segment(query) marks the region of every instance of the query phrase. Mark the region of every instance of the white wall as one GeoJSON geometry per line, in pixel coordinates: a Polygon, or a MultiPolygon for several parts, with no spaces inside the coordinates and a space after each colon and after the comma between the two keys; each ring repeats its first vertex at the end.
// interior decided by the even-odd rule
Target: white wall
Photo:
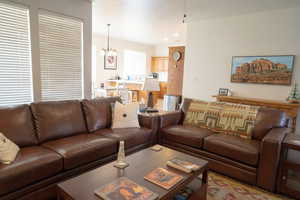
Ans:
{"type": "Polygon", "coordinates": [[[169,56],[169,49],[168,45],[159,45],[155,46],[155,56],[161,57],[159,56],[165,57],[169,56]]]}
{"type": "Polygon", "coordinates": [[[38,13],[39,9],[45,9],[52,12],[59,14],[68,16],[80,19],[83,21],[83,50],[84,58],[83,62],[84,66],[84,94],[85,98],[91,98],[91,62],[92,32],[92,5],[90,1],[86,0],[9,0],[9,1],[22,4],[29,7],[30,13],[31,36],[32,50],[32,62],[34,85],[34,100],[39,102],[40,98],[40,78],[39,69],[40,61],[39,52],[38,13]]]}
{"type": "Polygon", "coordinates": [[[131,50],[136,51],[143,52],[146,54],[147,58],[147,73],[151,72],[150,71],[151,65],[151,58],[154,54],[155,49],[154,46],[123,40],[118,39],[114,38],[111,38],[110,42],[111,48],[116,49],[118,53],[118,66],[117,70],[104,70],[104,57],[101,53],[101,49],[106,47],[106,37],[101,35],[93,35],[93,46],[95,46],[97,50],[96,55],[96,84],[99,88],[100,83],[101,83],[110,78],[117,75],[117,74],[122,77],[123,73],[124,61],[124,50],[131,50]]]}
{"type": "MultiPolygon", "coordinates": [[[[300,85],[300,61],[296,58],[300,58],[300,8],[294,8],[292,9],[280,10],[233,17],[220,19],[213,19],[188,23],[187,42],[183,92],[184,96],[208,100],[212,100],[211,96],[217,94],[219,88],[223,87],[232,89],[235,95],[247,97],[251,97],[280,100],[285,100],[288,95],[291,88],[290,86],[267,85],[259,84],[242,84],[230,82],[231,64],[232,56],[263,55],[296,55],[294,74],[294,78],[300,85]]],[[[300,121],[297,128],[300,129],[300,121]]]]}

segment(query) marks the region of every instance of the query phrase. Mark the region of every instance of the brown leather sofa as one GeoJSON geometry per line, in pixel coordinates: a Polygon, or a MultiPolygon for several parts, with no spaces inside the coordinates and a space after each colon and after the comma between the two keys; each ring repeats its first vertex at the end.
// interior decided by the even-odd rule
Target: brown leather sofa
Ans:
{"type": "Polygon", "coordinates": [[[256,185],[264,189],[271,191],[275,190],[276,177],[277,173],[281,147],[281,143],[287,133],[291,131],[287,126],[289,120],[282,111],[265,108],[260,108],[257,118],[252,140],[243,139],[238,137],[221,134],[216,133],[208,129],[185,126],[183,124],[184,117],[190,100],[185,100],[181,110],[178,112],[171,113],[161,116],[159,135],[159,143],[169,147],[210,161],[209,165],[210,169],[223,174],[251,184],[256,185]]]}
{"type": "Polygon", "coordinates": [[[18,145],[21,149],[15,161],[9,165],[0,164],[0,200],[19,199],[49,199],[55,196],[55,184],[61,181],[89,170],[115,159],[118,148],[118,141],[125,140],[125,148],[128,153],[131,153],[149,146],[154,143],[159,121],[158,117],[151,117],[139,116],[140,128],[111,129],[112,117],[112,112],[111,105],[116,99],[105,98],[103,99],[76,101],[64,101],[35,103],[8,108],[0,108],[0,132],[3,132],[7,137],[18,145]]]}

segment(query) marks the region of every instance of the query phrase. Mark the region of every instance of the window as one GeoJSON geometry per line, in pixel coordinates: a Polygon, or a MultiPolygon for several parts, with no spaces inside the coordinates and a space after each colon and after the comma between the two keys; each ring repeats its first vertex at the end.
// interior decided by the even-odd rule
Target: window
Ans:
{"type": "Polygon", "coordinates": [[[31,50],[29,22],[29,12],[28,8],[16,6],[12,4],[0,3],[0,106],[29,103],[33,101],[32,88],[31,56],[31,50]]]}
{"type": "Polygon", "coordinates": [[[126,78],[129,76],[137,78],[146,75],[146,54],[142,52],[133,51],[129,50],[125,50],[124,53],[124,70],[123,74],[126,78]]]}
{"type": "Polygon", "coordinates": [[[40,11],[39,15],[40,59],[41,87],[41,99],[45,101],[73,99],[79,99],[83,97],[83,73],[82,42],[82,22],[78,20],[56,15],[45,11],[40,11]]]}

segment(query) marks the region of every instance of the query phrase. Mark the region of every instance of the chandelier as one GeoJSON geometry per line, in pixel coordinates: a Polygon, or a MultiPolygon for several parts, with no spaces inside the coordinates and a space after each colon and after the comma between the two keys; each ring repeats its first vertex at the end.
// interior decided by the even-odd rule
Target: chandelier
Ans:
{"type": "Polygon", "coordinates": [[[109,56],[115,56],[117,55],[117,51],[114,49],[110,48],[110,28],[111,24],[107,24],[107,47],[102,49],[101,54],[108,57],[109,56]]]}

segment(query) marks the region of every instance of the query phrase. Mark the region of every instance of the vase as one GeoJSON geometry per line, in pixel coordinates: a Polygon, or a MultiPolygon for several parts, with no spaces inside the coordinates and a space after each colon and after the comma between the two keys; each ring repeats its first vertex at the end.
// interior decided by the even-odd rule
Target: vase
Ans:
{"type": "Polygon", "coordinates": [[[129,166],[130,165],[126,162],[125,158],[125,154],[124,141],[120,141],[119,146],[119,148],[117,160],[115,165],[114,166],[118,168],[123,169],[129,166]]]}

